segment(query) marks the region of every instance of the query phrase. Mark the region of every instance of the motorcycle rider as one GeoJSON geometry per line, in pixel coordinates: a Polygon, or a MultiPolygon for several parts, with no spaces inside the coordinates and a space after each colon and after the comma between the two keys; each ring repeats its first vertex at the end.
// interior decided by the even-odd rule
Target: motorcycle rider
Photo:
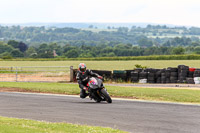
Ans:
{"type": "Polygon", "coordinates": [[[87,84],[91,75],[93,77],[97,77],[101,79],[103,78],[103,77],[99,75],[96,73],[95,73],[88,69],[86,69],[86,65],[84,63],[80,63],[78,67],[78,70],[76,78],[78,82],[80,90],[80,98],[84,98],[88,96],[88,92],[87,94],[86,91],[87,89],[88,91],[87,84]]]}

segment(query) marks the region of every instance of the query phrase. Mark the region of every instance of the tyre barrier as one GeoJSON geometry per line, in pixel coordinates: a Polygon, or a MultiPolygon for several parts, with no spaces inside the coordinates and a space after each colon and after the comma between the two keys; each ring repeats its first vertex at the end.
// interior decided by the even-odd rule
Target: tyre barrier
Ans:
{"type": "MultiPolygon", "coordinates": [[[[104,77],[105,80],[109,80],[117,82],[125,82],[129,81],[133,83],[156,83],[160,84],[171,83],[181,83],[196,84],[200,84],[200,69],[194,68],[189,68],[189,66],[181,65],[176,66],[178,67],[171,67],[160,69],[148,68],[144,69],[140,68],[137,68],[133,70],[115,70],[111,71],[99,70],[91,70],[94,72],[104,77]]],[[[76,73],[77,69],[74,69],[73,73],[75,78],[76,77],[76,73]]],[[[77,80],[74,78],[74,82],[75,81],[77,80]]]]}
{"type": "Polygon", "coordinates": [[[178,83],[186,83],[186,82],[188,75],[189,71],[189,67],[188,66],[180,65],[178,67],[178,83]]]}
{"type": "Polygon", "coordinates": [[[112,79],[112,71],[98,70],[90,70],[93,72],[99,74],[99,75],[104,77],[105,80],[109,80],[112,79]]]}
{"type": "Polygon", "coordinates": [[[133,70],[125,70],[126,72],[126,81],[131,81],[131,72],[133,72],[133,70]]]}
{"type": "Polygon", "coordinates": [[[139,72],[137,71],[132,71],[131,74],[131,82],[134,82],[132,83],[137,82],[139,81],[139,72]]]}
{"type": "Polygon", "coordinates": [[[163,83],[161,84],[170,83],[180,83],[197,84],[199,83],[200,85],[200,69],[193,68],[189,68],[189,66],[181,65],[177,66],[179,67],[170,67],[162,69],[155,69],[151,68],[143,69],[138,69],[131,72],[131,82],[136,83],[138,82],[141,83],[141,79],[147,79],[147,83],[163,83]],[[194,77],[198,77],[194,79],[194,77]]]}
{"type": "Polygon", "coordinates": [[[117,82],[120,81],[118,82],[123,81],[127,81],[127,75],[126,77],[127,73],[127,72],[123,70],[113,70],[113,78],[112,79],[117,82]]]}

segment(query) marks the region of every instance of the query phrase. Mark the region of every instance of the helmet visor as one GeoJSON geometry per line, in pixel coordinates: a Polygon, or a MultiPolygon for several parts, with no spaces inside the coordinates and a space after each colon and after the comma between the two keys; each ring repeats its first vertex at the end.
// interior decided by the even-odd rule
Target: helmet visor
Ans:
{"type": "Polygon", "coordinates": [[[81,73],[82,72],[85,72],[86,70],[86,68],[80,68],[81,73]]]}

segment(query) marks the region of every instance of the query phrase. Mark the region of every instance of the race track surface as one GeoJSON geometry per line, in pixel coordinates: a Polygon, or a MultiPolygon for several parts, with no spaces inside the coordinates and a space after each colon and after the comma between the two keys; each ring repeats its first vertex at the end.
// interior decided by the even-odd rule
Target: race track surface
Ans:
{"type": "Polygon", "coordinates": [[[22,93],[0,92],[0,116],[22,118],[47,121],[54,122],[65,122],[79,124],[83,124],[95,126],[100,126],[109,127],[126,131],[136,133],[196,133],[200,132],[200,105],[189,105],[169,103],[163,103],[143,101],[117,100],[113,100],[113,104],[108,104],[104,102],[100,103],[96,103],[88,99],[81,99],[78,97],[60,95],[56,95],[34,94],[22,93]]]}

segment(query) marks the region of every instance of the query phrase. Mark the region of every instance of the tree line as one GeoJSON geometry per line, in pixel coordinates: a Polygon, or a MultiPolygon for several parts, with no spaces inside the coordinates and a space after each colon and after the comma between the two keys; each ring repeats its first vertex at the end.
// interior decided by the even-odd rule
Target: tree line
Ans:
{"type": "Polygon", "coordinates": [[[199,42],[200,28],[196,27],[192,27],[188,28],[184,27],[171,27],[156,25],[157,26],[152,25],[148,25],[144,28],[133,26],[130,28],[125,27],[113,28],[109,27],[105,30],[96,29],[92,27],[86,30],[82,29],[77,29],[68,27],[62,28],[51,27],[49,28],[43,26],[41,27],[33,27],[11,26],[12,27],[4,26],[0,26],[0,41],[9,42],[7,41],[12,40],[21,41],[29,45],[35,46],[44,43],[51,43],[53,42],[63,46],[66,44],[76,45],[74,46],[89,45],[94,46],[103,43],[108,43],[117,44],[121,43],[126,44],[130,44],[143,47],[162,46],[173,46],[182,45],[184,46],[191,45],[192,42],[199,42]]]}
{"type": "Polygon", "coordinates": [[[14,58],[18,57],[25,58],[54,58],[58,57],[71,58],[81,58],[104,57],[110,57],[133,56],[165,55],[195,54],[200,54],[200,41],[198,35],[200,35],[200,28],[194,27],[187,28],[185,27],[177,27],[169,28],[171,27],[156,25],[158,26],[149,25],[145,28],[137,27],[134,26],[130,29],[126,27],[120,27],[118,28],[110,27],[106,30],[101,30],[95,29],[91,26],[89,30],[85,30],[72,28],[57,28],[53,27],[49,28],[43,27],[29,27],[13,26],[9,27],[5,26],[0,26],[0,58],[14,58]],[[173,33],[174,37],[172,37],[166,35],[172,35],[173,33]],[[161,37],[161,34],[166,36],[161,37]],[[189,35],[191,36],[184,36],[189,35]]]}
{"type": "MultiPolygon", "coordinates": [[[[106,57],[139,56],[160,55],[171,55],[192,54],[200,54],[200,43],[198,42],[193,42],[189,41],[191,43],[190,45],[178,44],[179,40],[184,40],[188,43],[188,39],[186,38],[174,38],[174,39],[168,42],[169,45],[163,46],[151,46],[147,47],[141,46],[137,46],[127,43],[128,44],[118,43],[107,42],[96,44],[98,45],[87,45],[87,42],[82,41],[83,45],[78,45],[66,44],[62,46],[56,43],[41,43],[40,45],[34,46],[30,46],[23,42],[14,40],[10,40],[7,42],[0,42],[0,57],[6,59],[13,58],[55,58],[59,57],[68,58],[85,58],[102,57],[106,57]],[[177,45],[172,47],[170,43],[178,42],[177,43],[177,45]]],[[[73,42],[76,43],[80,43],[78,42],[73,42]]]]}

